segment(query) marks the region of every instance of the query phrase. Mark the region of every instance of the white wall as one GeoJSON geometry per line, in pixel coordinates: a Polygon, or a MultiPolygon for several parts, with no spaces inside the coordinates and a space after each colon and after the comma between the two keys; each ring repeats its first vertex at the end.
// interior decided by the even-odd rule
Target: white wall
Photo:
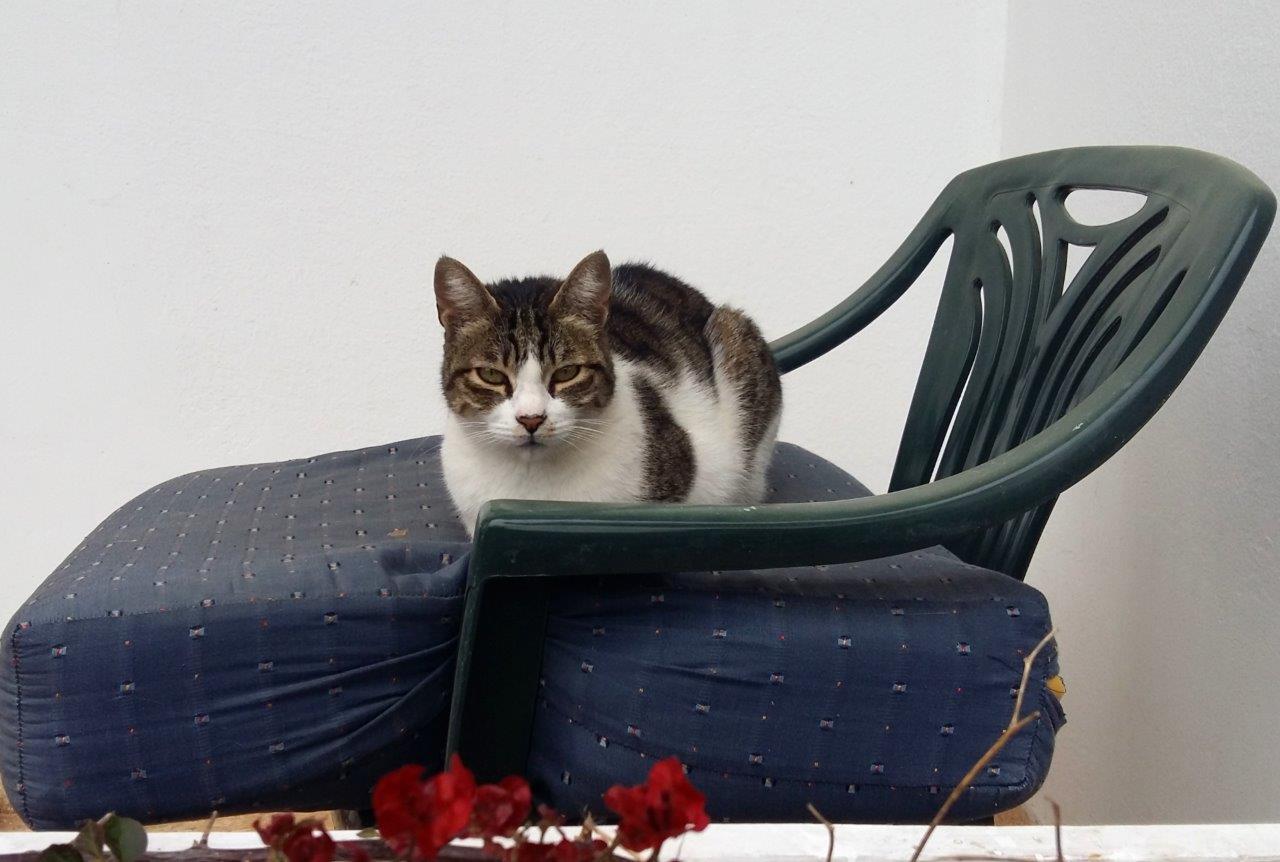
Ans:
{"type": "MultiPolygon", "coordinates": [[[[1280,654],[1280,460],[1276,444],[1280,418],[1280,246],[1273,236],[1214,339],[1177,392],[1147,428],[1103,468],[1062,497],[1033,563],[1031,581],[1048,594],[1061,634],[1069,718],[1046,788],[1074,822],[1275,821],[1280,815],[1280,724],[1277,719],[1280,654]]],[[[1275,49],[1280,3],[1011,2],[1002,148],[1007,155],[1078,144],[1161,143],[1197,147],[1235,158],[1280,190],[1280,56],[1275,49]]]]}
{"type": "MultiPolygon", "coordinates": [[[[523,15],[502,4],[377,3],[361,16],[344,4],[207,3],[4,4],[0,9],[0,410],[6,493],[0,496],[2,619],[102,517],[131,495],[172,475],[210,465],[280,458],[432,433],[442,426],[437,374],[440,339],[430,292],[430,270],[442,250],[468,261],[481,276],[567,271],[584,253],[603,246],[616,261],[647,258],[756,315],[770,336],[782,335],[842,299],[897,244],[951,174],[997,154],[1004,4],[922,4],[912,11],[831,3],[780,8],[771,3],[646,4],[542,3],[523,15]]],[[[899,362],[902,346],[921,352],[931,305],[924,291],[856,347],[790,382],[786,431],[884,485],[915,370],[899,362]]]]}
{"type": "MultiPolygon", "coordinates": [[[[771,337],[782,334],[839,301],[885,258],[951,175],[1001,154],[1094,142],[1179,142],[1233,155],[1280,188],[1280,92],[1268,39],[1280,21],[1280,6],[1120,8],[995,1],[969,4],[544,3],[525,15],[501,5],[377,3],[359,18],[351,6],[275,3],[0,5],[0,438],[7,492],[0,497],[2,620],[77,541],[124,498],[170,475],[214,464],[273,459],[429,433],[441,424],[435,373],[440,342],[427,282],[434,257],[447,250],[485,277],[564,269],[599,245],[616,259],[647,258],[755,314],[771,337]]],[[[1280,302],[1269,286],[1280,266],[1271,246],[1206,355],[1162,414],[1108,467],[1063,498],[1032,569],[1061,623],[1070,717],[1049,784],[1073,821],[1276,819],[1275,672],[1280,640],[1271,618],[1280,606],[1276,445],[1280,302]]],[[[936,296],[936,271],[853,344],[788,378],[785,432],[884,489],[936,296]]]]}

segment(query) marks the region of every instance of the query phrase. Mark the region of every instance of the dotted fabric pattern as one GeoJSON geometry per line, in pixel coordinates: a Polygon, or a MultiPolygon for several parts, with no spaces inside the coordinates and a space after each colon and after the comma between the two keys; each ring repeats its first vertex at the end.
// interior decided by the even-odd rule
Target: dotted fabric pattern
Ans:
{"type": "MultiPolygon", "coordinates": [[[[68,827],[109,810],[150,820],[198,817],[211,811],[364,807],[377,776],[405,762],[441,763],[469,546],[442,484],[438,436],[298,460],[202,471],[168,481],[121,507],[85,540],[18,611],[0,645],[0,767],[9,799],[28,825],[45,829],[68,827]]],[[[680,753],[710,797],[713,816],[731,820],[807,819],[807,800],[838,820],[926,820],[954,781],[1007,720],[1021,657],[1049,626],[1044,600],[1036,590],[933,549],[884,561],[784,571],[658,575],[620,590],[580,579],[553,604],[530,776],[561,810],[600,809],[599,794],[614,781],[639,782],[656,756],[680,753]]],[[[1056,670],[1056,657],[1044,656],[1028,704],[1045,710],[1045,720],[1011,746],[957,813],[970,818],[1017,803],[1042,782],[1062,713],[1039,681],[1056,670]]],[[[771,500],[794,501],[855,497],[869,493],[855,479],[798,447],[779,443],[771,471],[771,500]]]]}
{"type": "MultiPolygon", "coordinates": [[[[530,767],[531,778],[561,811],[602,810],[601,795],[610,784],[641,782],[655,759],[675,754],[686,764],[714,819],[739,822],[808,821],[810,801],[830,819],[849,822],[927,821],[1009,722],[1025,656],[1051,627],[1047,604],[1039,591],[1010,577],[964,563],[941,547],[867,562],[781,570],[667,575],[621,586],[606,578],[565,590],[553,599],[530,767]]],[[[1023,711],[1041,710],[1043,718],[1008,744],[954,809],[955,820],[974,819],[1013,807],[1031,796],[1044,781],[1063,713],[1045,682],[1058,671],[1053,644],[1037,660],[1023,711]]],[[[795,447],[780,443],[771,474],[771,499],[782,503],[866,496],[867,490],[837,467],[795,447]]]]}
{"type": "Polygon", "coordinates": [[[25,821],[37,828],[67,827],[110,810],[146,819],[200,817],[213,810],[363,807],[376,776],[405,762],[440,763],[469,545],[441,481],[438,437],[298,460],[201,471],[165,482],[129,502],[100,525],[37,590],[9,624],[0,671],[0,763],[9,800],[25,821]]]}

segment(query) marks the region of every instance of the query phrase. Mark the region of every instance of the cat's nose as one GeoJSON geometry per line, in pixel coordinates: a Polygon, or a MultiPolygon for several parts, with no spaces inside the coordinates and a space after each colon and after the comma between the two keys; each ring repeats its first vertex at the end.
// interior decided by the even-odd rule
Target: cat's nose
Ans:
{"type": "Polygon", "coordinates": [[[546,414],[540,414],[536,415],[518,415],[515,420],[532,435],[544,422],[546,418],[546,414]]]}

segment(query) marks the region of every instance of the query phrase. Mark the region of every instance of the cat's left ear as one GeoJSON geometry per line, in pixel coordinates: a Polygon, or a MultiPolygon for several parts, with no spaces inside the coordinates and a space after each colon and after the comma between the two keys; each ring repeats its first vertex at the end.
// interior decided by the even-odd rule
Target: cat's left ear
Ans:
{"type": "Polygon", "coordinates": [[[589,255],[579,262],[557,291],[551,302],[551,309],[553,313],[578,317],[602,328],[607,317],[612,281],[610,262],[602,249],[589,255]]]}
{"type": "Polygon", "coordinates": [[[434,277],[434,287],[439,321],[447,330],[460,323],[496,313],[497,303],[486,287],[465,265],[447,256],[443,256],[437,261],[434,277]]]}

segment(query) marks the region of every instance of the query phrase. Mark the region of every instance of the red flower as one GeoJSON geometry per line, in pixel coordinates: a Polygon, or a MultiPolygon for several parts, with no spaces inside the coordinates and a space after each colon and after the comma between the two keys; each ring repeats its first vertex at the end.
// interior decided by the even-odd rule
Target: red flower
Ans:
{"type": "Polygon", "coordinates": [[[380,836],[398,856],[409,852],[414,860],[434,859],[440,849],[461,833],[469,824],[476,797],[476,784],[473,776],[455,753],[448,770],[423,781],[421,766],[406,766],[383,776],[373,790],[372,803],[380,836]]]}
{"type": "Polygon", "coordinates": [[[271,816],[264,826],[259,819],[254,819],[253,826],[265,845],[272,846],[278,839],[282,840],[290,834],[295,828],[295,819],[293,814],[285,813],[278,813],[271,816]]]}
{"type": "Polygon", "coordinates": [[[618,837],[623,847],[634,852],[656,849],[666,840],[690,830],[701,831],[710,823],[705,810],[705,798],[688,780],[679,759],[673,756],[655,763],[646,782],[630,788],[615,784],[604,795],[605,805],[619,815],[618,837]]]}
{"type": "Polygon", "coordinates": [[[591,862],[607,849],[608,845],[604,842],[599,840],[585,841],[581,840],[571,841],[564,840],[554,845],[553,854],[555,862],[591,862]]]}
{"type": "Polygon", "coordinates": [[[306,825],[302,828],[295,829],[291,835],[284,839],[280,846],[281,851],[289,862],[333,862],[336,844],[327,833],[316,821],[305,821],[306,825]]]}
{"type": "Polygon", "coordinates": [[[487,839],[512,836],[523,825],[531,810],[532,800],[530,787],[524,779],[516,776],[508,776],[499,783],[480,786],[476,792],[475,805],[472,815],[470,834],[487,839]]]}
{"type": "MultiPolygon", "coordinates": [[[[255,820],[253,825],[262,840],[272,851],[269,858],[277,860],[282,858],[292,862],[333,862],[337,845],[328,834],[321,822],[313,818],[297,821],[292,813],[275,814],[264,824],[259,820],[255,820]]],[[[360,861],[358,856],[353,856],[356,862],[360,861]]]]}

